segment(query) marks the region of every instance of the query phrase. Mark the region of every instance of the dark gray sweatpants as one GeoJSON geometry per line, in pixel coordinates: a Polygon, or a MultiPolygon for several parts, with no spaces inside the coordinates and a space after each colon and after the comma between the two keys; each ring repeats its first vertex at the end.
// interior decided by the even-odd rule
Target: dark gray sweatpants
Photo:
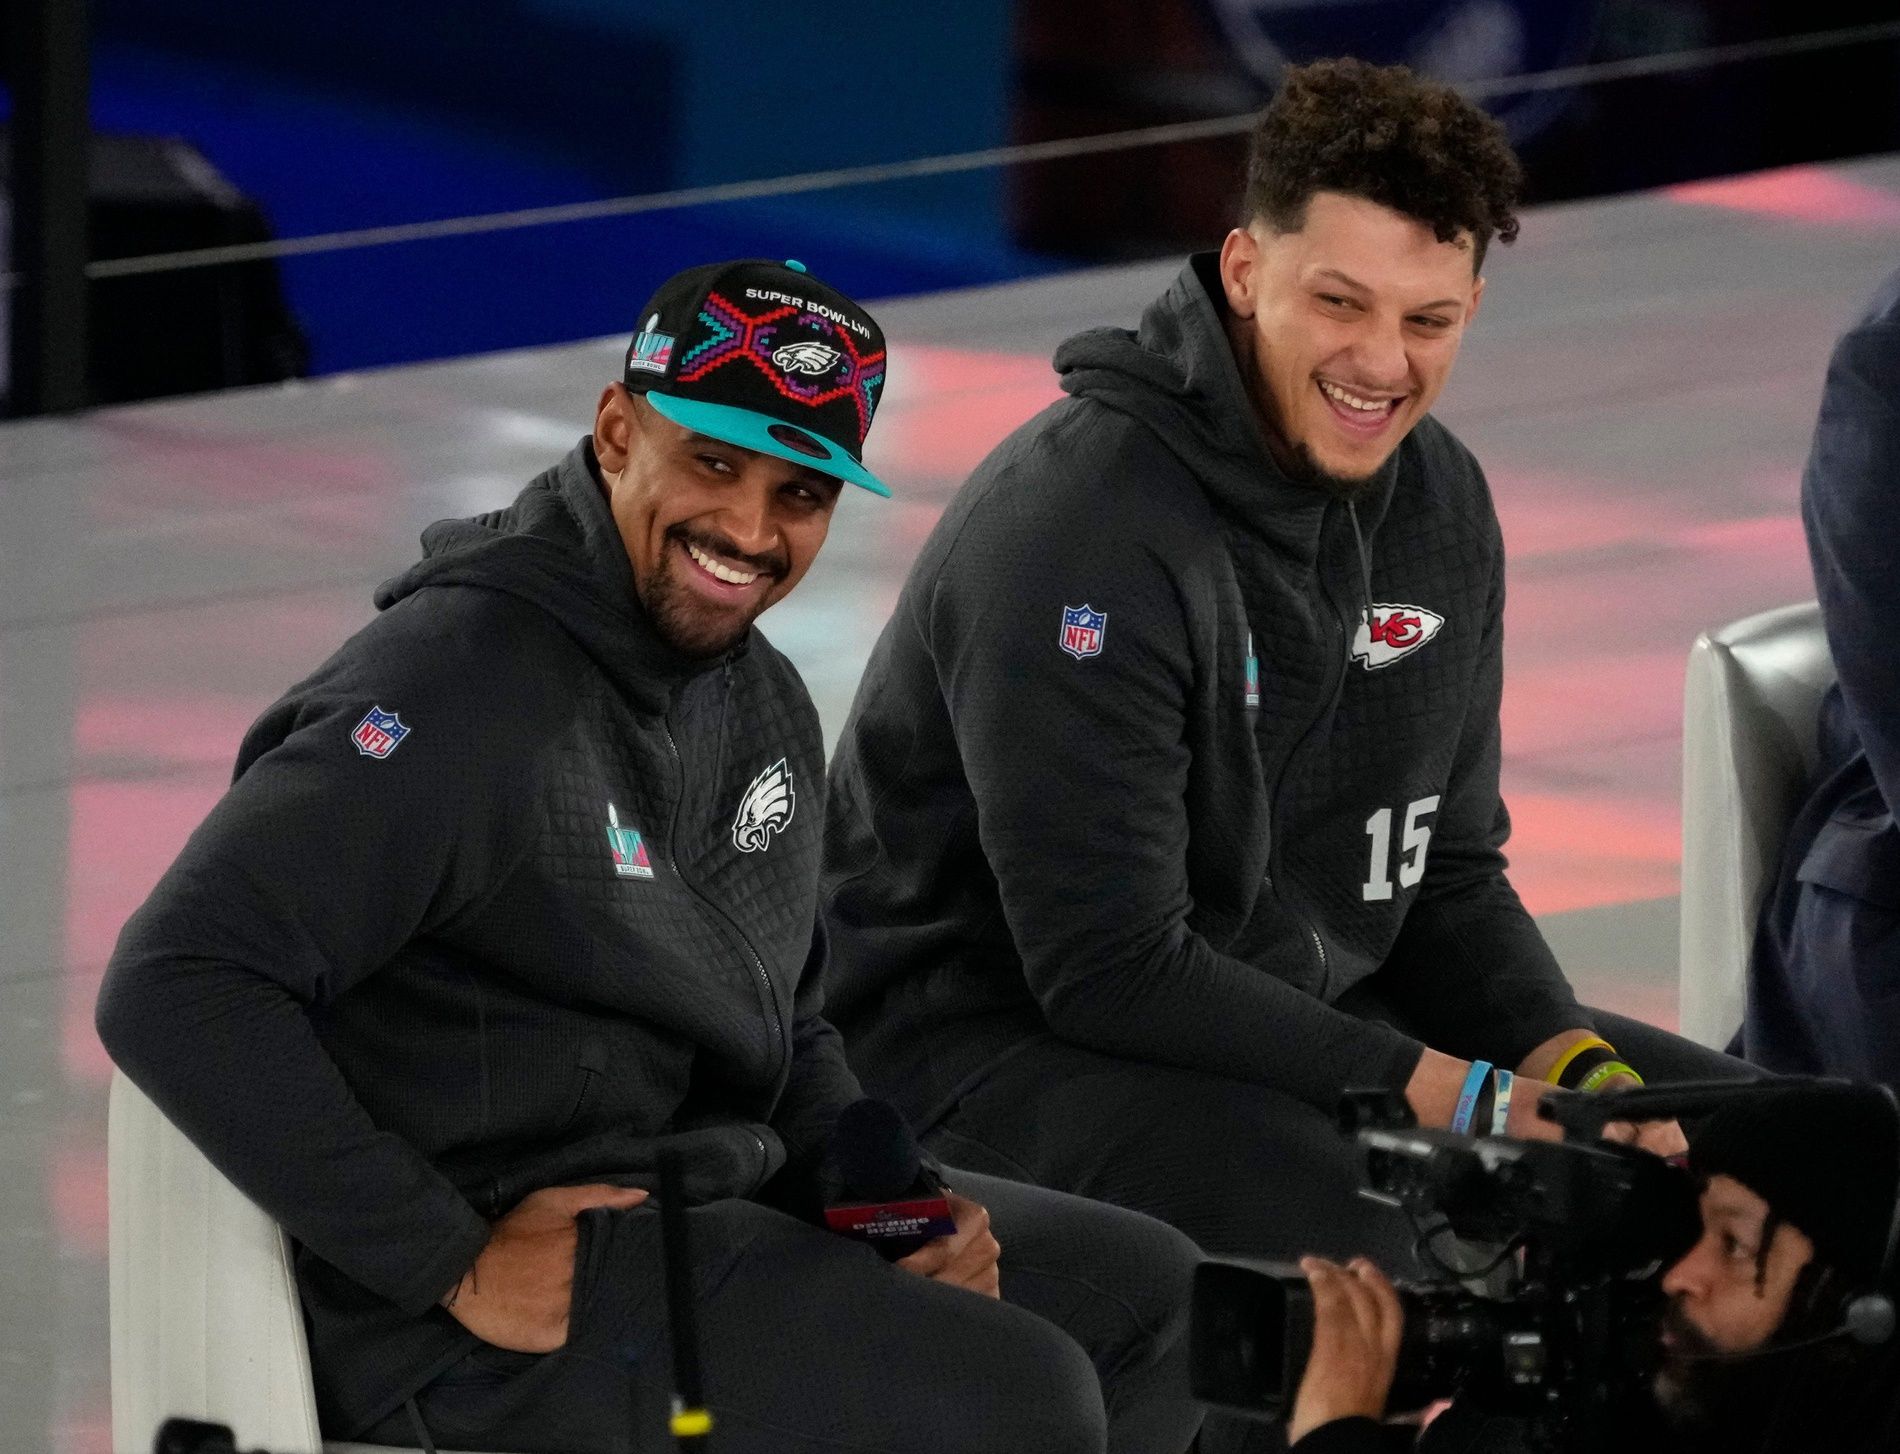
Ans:
{"type": "MultiPolygon", "coordinates": [[[[707,1454],[1183,1454],[1200,1422],[1200,1408],[1187,1398],[1186,1302],[1197,1251],[1187,1238],[1162,1223],[1112,1207],[964,1171],[945,1171],[952,1187],[988,1208],[1001,1252],[1001,1302],[890,1267],[869,1249],[755,1203],[729,1200],[692,1210],[691,1235],[706,1401],[716,1421],[707,1454]]],[[[441,1448],[556,1454],[634,1454],[675,1448],[666,1431],[671,1381],[657,1211],[583,1213],[568,1345],[544,1358],[481,1348],[417,1395],[418,1412],[441,1448]]],[[[419,1442],[401,1409],[361,1438],[410,1448],[419,1442]]]]}

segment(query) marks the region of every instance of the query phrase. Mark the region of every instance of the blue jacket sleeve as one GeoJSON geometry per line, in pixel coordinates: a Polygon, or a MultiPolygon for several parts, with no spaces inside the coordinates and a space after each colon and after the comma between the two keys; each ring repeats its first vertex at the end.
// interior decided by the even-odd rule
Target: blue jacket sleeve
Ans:
{"type": "Polygon", "coordinates": [[[1887,283],[1872,314],[1839,341],[1832,355],[1814,438],[1802,483],[1802,509],[1819,598],[1848,719],[1887,806],[1900,805],[1900,653],[1893,636],[1900,619],[1900,526],[1895,525],[1900,501],[1900,273],[1887,283]]]}

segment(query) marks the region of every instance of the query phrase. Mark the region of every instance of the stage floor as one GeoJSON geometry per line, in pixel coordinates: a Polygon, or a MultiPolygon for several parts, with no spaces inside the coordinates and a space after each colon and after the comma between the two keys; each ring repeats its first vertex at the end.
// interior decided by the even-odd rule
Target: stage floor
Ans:
{"type": "MultiPolygon", "coordinates": [[[[372,614],[371,587],[412,560],[424,524],[498,506],[581,436],[625,343],[621,338],[0,427],[0,1308],[0,1442],[9,1452],[108,1450],[104,1105],[109,1066],[91,1029],[93,998],[118,930],[220,792],[241,733],[262,708],[372,614]]],[[[1484,307],[1439,411],[1487,468],[1510,552],[1504,766],[1515,880],[1587,999],[1673,1024],[1682,661],[1697,631],[1813,594],[1794,500],[1830,343],[1900,256],[1900,157],[1822,168],[1802,168],[1532,212],[1515,249],[1494,249],[1484,307]]],[[[876,310],[893,342],[890,385],[868,460],[898,491],[891,502],[848,491],[824,553],[797,595],[765,618],[766,632],[798,662],[833,733],[916,549],[964,475],[1002,434],[1058,395],[1047,356],[1068,333],[1101,323],[1129,324],[1177,270],[1170,262],[894,302],[876,310]]]]}

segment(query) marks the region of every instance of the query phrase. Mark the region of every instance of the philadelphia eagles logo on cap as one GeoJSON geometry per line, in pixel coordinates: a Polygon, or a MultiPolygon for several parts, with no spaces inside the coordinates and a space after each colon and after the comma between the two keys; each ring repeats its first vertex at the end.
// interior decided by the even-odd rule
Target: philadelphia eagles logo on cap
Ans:
{"type": "Polygon", "coordinates": [[[827,373],[837,364],[842,356],[839,351],[823,344],[808,341],[784,345],[772,353],[772,362],[788,374],[794,373],[817,376],[827,373]]]}
{"type": "Polygon", "coordinates": [[[887,496],[891,491],[862,464],[862,449],[885,382],[886,352],[883,334],[869,314],[843,294],[816,279],[800,263],[747,260],[693,268],[665,282],[643,311],[646,322],[629,349],[624,375],[626,388],[644,395],[661,416],[696,433],[805,466],[887,496]]]}

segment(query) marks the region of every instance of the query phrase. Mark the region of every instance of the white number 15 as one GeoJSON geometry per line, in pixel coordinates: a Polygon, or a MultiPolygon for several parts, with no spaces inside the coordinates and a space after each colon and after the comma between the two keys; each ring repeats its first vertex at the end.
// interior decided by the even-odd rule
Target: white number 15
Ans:
{"type": "MultiPolygon", "coordinates": [[[[1423,876],[1431,827],[1420,820],[1436,811],[1441,798],[1434,795],[1411,802],[1406,809],[1403,825],[1401,857],[1397,870],[1398,884],[1406,889],[1416,885],[1423,876]]],[[[1362,898],[1367,901],[1391,900],[1394,891],[1389,869],[1393,812],[1392,808],[1382,808],[1369,817],[1365,826],[1371,841],[1369,876],[1362,888],[1362,898]]]]}

